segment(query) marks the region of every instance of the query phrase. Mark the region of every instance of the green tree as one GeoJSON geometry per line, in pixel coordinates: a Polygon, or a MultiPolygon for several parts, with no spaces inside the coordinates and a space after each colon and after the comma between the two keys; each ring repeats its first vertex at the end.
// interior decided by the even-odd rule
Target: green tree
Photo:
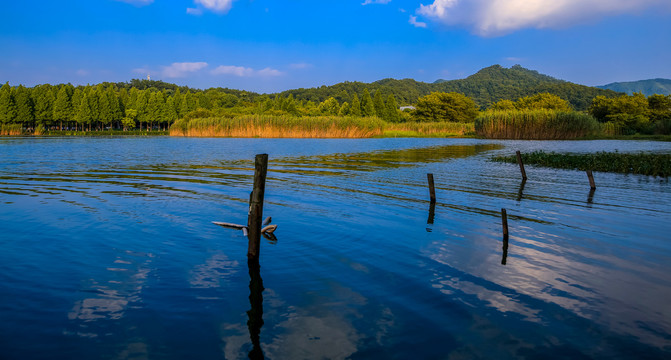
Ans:
{"type": "Polygon", "coordinates": [[[122,118],[122,121],[123,131],[127,131],[127,129],[131,129],[135,128],[136,124],[135,120],[137,116],[137,110],[128,108],[125,111],[125,117],[122,118]]]}
{"type": "Polygon", "coordinates": [[[331,97],[319,104],[318,108],[320,113],[326,115],[337,115],[340,108],[340,106],[335,98],[331,97]]]}
{"type": "Polygon", "coordinates": [[[401,122],[401,116],[399,108],[394,95],[390,94],[387,99],[386,106],[385,116],[382,117],[389,122],[401,122]]]}
{"type": "Polygon", "coordinates": [[[598,96],[594,98],[588,112],[600,122],[610,122],[621,128],[624,134],[632,134],[643,131],[649,131],[651,111],[646,97],[639,93],[631,95],[625,95],[615,98],[607,98],[603,96],[598,96]]]}
{"type": "Polygon", "coordinates": [[[412,118],[420,122],[442,122],[442,121],[466,123],[475,121],[478,111],[477,107],[474,101],[464,95],[455,92],[445,93],[435,92],[419,98],[412,118]]]}
{"type": "Polygon", "coordinates": [[[503,99],[493,104],[489,107],[489,110],[497,110],[501,111],[512,110],[516,110],[515,102],[512,101],[507,99],[503,99]]]}
{"type": "Polygon", "coordinates": [[[364,90],[361,101],[361,115],[364,116],[375,116],[376,114],[374,104],[369,92],[368,89],[364,89],[364,90]]]}
{"type": "Polygon", "coordinates": [[[32,91],[34,102],[34,111],[36,122],[44,126],[47,126],[51,124],[53,120],[53,107],[55,100],[55,95],[51,85],[45,84],[47,85],[41,85],[34,87],[32,91]]]}
{"type": "Polygon", "coordinates": [[[53,107],[53,119],[59,122],[59,126],[61,131],[63,130],[63,121],[67,122],[66,123],[74,120],[72,103],[70,97],[70,95],[66,86],[62,86],[58,91],[53,107]]]}
{"type": "Polygon", "coordinates": [[[647,97],[650,113],[650,120],[653,122],[657,122],[665,120],[671,120],[671,95],[666,95],[657,94],[647,97]]]}
{"type": "Polygon", "coordinates": [[[16,116],[17,111],[13,93],[12,89],[7,81],[0,89],[0,125],[5,124],[9,124],[13,122],[16,116]]]}
{"type": "Polygon", "coordinates": [[[351,114],[351,107],[350,105],[346,100],[341,106],[338,112],[338,115],[341,116],[347,116],[351,114]]]}
{"type": "Polygon", "coordinates": [[[84,131],[84,127],[86,124],[90,124],[91,120],[93,116],[92,110],[90,105],[91,103],[89,99],[89,95],[87,91],[82,91],[82,93],[76,113],[74,120],[82,127],[82,131],[84,131]]]}
{"type": "Polygon", "coordinates": [[[359,117],[362,115],[361,108],[361,104],[359,100],[358,95],[354,93],[351,100],[352,101],[351,106],[350,114],[354,116],[359,117]]]}
{"type": "Polygon", "coordinates": [[[373,105],[375,110],[375,114],[379,117],[381,118],[385,118],[386,112],[384,101],[381,94],[380,90],[377,90],[373,98],[373,105]]]}
{"type": "Polygon", "coordinates": [[[566,101],[556,95],[548,93],[540,93],[534,95],[520,98],[516,101],[515,106],[518,110],[533,109],[545,109],[559,111],[572,111],[571,105],[566,101]]]}
{"type": "Polygon", "coordinates": [[[26,88],[22,85],[20,85],[15,89],[15,93],[14,97],[16,102],[16,116],[14,120],[16,123],[20,123],[27,127],[31,126],[35,119],[34,112],[34,105],[30,90],[26,88]]]}

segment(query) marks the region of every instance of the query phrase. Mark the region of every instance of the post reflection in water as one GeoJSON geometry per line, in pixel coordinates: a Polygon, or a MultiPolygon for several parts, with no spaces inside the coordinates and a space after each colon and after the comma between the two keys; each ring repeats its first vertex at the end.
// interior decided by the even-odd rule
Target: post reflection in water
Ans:
{"type": "Polygon", "coordinates": [[[509,241],[509,237],[507,234],[503,236],[502,256],[501,264],[503,265],[506,265],[507,261],[508,251],[509,241]]]}
{"type": "MultiPolygon", "coordinates": [[[[435,215],[435,211],[436,203],[432,201],[430,204],[429,213],[427,221],[427,225],[433,225],[434,223],[435,215]]],[[[428,227],[426,228],[427,232],[431,232],[432,231],[430,227],[428,227]]]]}
{"type": "Polygon", "coordinates": [[[595,188],[591,188],[588,195],[587,203],[591,204],[593,203],[593,199],[595,192],[595,188]]]}
{"type": "Polygon", "coordinates": [[[520,185],[518,193],[517,201],[521,201],[522,197],[523,197],[523,193],[526,182],[526,179],[523,179],[520,185]]]}
{"type": "Polygon", "coordinates": [[[264,355],[260,343],[260,334],[263,323],[263,296],[262,294],[264,290],[263,283],[260,273],[260,266],[258,258],[248,258],[248,264],[250,279],[249,290],[250,288],[250,293],[249,297],[251,308],[247,313],[248,315],[248,320],[247,324],[253,348],[247,356],[251,359],[264,359],[264,355]]]}

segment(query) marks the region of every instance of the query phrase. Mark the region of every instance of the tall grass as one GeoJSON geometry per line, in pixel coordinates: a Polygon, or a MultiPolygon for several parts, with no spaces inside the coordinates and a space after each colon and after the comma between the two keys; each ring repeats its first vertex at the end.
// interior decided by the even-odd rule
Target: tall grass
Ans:
{"type": "Polygon", "coordinates": [[[474,123],[442,122],[431,122],[427,123],[415,122],[408,122],[404,123],[388,123],[384,130],[384,137],[435,137],[460,136],[474,134],[474,123]]]}
{"type": "Polygon", "coordinates": [[[245,115],[232,118],[200,118],[188,120],[180,119],[170,128],[170,136],[220,137],[251,137],[274,138],[364,138],[377,136],[383,133],[385,122],[375,117],[367,117],[363,118],[330,116],[312,117],[298,117],[282,115],[278,116],[268,115],[245,115]]]}
{"type": "Polygon", "coordinates": [[[388,123],[376,117],[323,116],[317,117],[300,117],[285,115],[242,115],[235,117],[218,117],[183,119],[178,120],[170,129],[171,136],[218,137],[251,137],[274,138],[359,138],[382,137],[422,137],[455,136],[474,132],[473,124],[467,124],[443,122],[437,123],[388,123]]]}
{"type": "MultiPolygon", "coordinates": [[[[522,159],[525,164],[529,164],[555,168],[568,169],[590,170],[607,172],[628,173],[667,177],[671,175],[671,154],[641,153],[600,152],[588,154],[554,153],[546,153],[542,151],[536,151],[531,153],[522,154],[522,159]]],[[[517,162],[516,155],[491,158],[493,161],[513,163],[517,162]]]]}
{"type": "Polygon", "coordinates": [[[0,126],[0,135],[5,136],[19,136],[23,134],[22,125],[20,124],[4,124],[0,126]]]}
{"type": "Polygon", "coordinates": [[[600,129],[598,122],[589,115],[576,112],[564,112],[541,109],[534,110],[512,110],[490,111],[484,112],[476,119],[475,130],[478,135],[488,138],[509,139],[572,139],[597,134],[600,129]]]}

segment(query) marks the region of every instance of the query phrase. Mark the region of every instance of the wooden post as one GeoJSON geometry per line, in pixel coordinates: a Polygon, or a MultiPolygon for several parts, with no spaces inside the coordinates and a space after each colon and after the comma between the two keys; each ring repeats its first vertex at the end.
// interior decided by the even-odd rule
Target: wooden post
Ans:
{"type": "Polygon", "coordinates": [[[523,180],[526,180],[527,178],[524,166],[521,155],[520,150],[516,151],[517,161],[519,165],[523,180]]]}
{"type": "Polygon", "coordinates": [[[437,202],[436,201],[435,189],[434,184],[434,178],[432,173],[429,173],[427,174],[429,187],[430,193],[430,201],[433,203],[437,202]]]}
{"type": "Polygon", "coordinates": [[[507,238],[509,235],[508,228],[507,213],[505,208],[502,208],[501,211],[502,216],[502,220],[503,234],[504,238],[507,238]]]}
{"type": "Polygon", "coordinates": [[[264,197],[266,176],[267,172],[268,158],[268,154],[258,154],[255,159],[255,165],[254,184],[250,202],[248,221],[248,229],[249,233],[248,238],[248,258],[258,258],[259,254],[261,233],[264,197]]]}
{"type": "Polygon", "coordinates": [[[591,170],[587,170],[586,172],[589,180],[591,190],[592,189],[596,189],[596,188],[592,172],[591,170]]]}

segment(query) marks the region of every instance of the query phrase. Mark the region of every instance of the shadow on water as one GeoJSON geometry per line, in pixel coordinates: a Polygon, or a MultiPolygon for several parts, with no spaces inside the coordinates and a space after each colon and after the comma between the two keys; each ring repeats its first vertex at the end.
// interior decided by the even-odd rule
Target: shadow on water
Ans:
{"type": "Polygon", "coordinates": [[[248,258],[248,264],[250,279],[249,287],[250,293],[249,297],[251,308],[247,313],[248,315],[248,319],[247,326],[249,331],[250,339],[252,343],[252,349],[248,355],[249,359],[264,359],[264,355],[260,342],[260,335],[261,329],[264,324],[263,317],[263,290],[264,292],[263,281],[260,272],[260,264],[258,258],[248,258]]]}
{"type": "Polygon", "coordinates": [[[361,172],[369,172],[396,168],[416,166],[418,164],[439,162],[449,159],[464,158],[483,152],[503,148],[498,144],[480,144],[476,145],[453,145],[406,149],[400,150],[389,150],[359,153],[342,153],[304,157],[293,157],[280,159],[272,161],[273,172],[286,173],[296,173],[318,175],[351,175],[352,171],[361,172]]]}

